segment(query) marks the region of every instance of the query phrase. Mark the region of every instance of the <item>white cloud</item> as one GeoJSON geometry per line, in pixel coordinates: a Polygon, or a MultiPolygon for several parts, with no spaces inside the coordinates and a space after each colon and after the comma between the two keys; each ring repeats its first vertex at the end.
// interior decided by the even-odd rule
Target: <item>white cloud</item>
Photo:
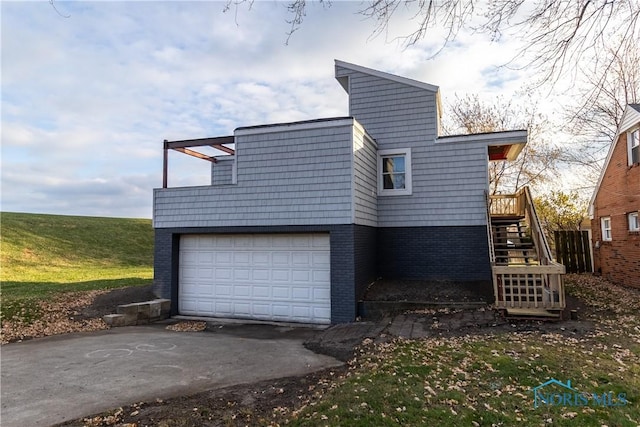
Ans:
{"type": "MultiPolygon", "coordinates": [[[[395,38],[407,28],[395,23],[388,34],[372,37],[373,23],[358,14],[361,2],[335,2],[328,9],[312,2],[302,27],[287,42],[287,14],[284,2],[255,2],[250,10],[244,5],[223,14],[224,2],[62,2],[56,7],[70,18],[61,17],[45,2],[2,2],[2,210],[122,216],[151,216],[152,189],[161,183],[162,141],[228,135],[238,126],[348,115],[347,96],[333,77],[333,59],[339,59],[421,80],[441,87],[445,102],[456,95],[475,91],[489,96],[499,93],[509,94],[518,90],[527,74],[496,67],[509,60],[513,43],[491,44],[486,38],[464,34],[435,60],[428,59],[439,46],[438,36],[404,49],[395,38]]],[[[171,159],[171,185],[192,185],[208,175],[208,163],[180,156],[171,159]]]]}

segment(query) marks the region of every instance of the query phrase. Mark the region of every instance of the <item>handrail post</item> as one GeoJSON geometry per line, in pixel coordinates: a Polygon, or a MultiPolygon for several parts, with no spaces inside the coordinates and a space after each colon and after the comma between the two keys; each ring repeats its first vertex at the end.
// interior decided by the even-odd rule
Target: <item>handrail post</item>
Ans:
{"type": "Polygon", "coordinates": [[[162,188],[166,189],[168,185],[168,152],[169,148],[168,147],[168,143],[169,141],[165,139],[163,145],[163,181],[162,188]]]}

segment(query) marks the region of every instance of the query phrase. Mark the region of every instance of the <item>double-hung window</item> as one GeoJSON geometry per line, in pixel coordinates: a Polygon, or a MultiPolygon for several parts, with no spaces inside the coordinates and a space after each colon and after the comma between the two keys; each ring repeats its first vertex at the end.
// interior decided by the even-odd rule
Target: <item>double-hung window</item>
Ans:
{"type": "Polygon", "coordinates": [[[640,128],[639,128],[632,131],[628,132],[627,136],[628,142],[628,153],[629,159],[628,163],[630,166],[634,164],[640,163],[640,128]]]}
{"type": "Polygon", "coordinates": [[[409,195],[412,193],[411,170],[411,153],[410,149],[399,149],[395,150],[380,150],[378,153],[378,195],[409,195]]]}
{"type": "Polygon", "coordinates": [[[628,230],[632,232],[636,232],[640,231],[639,214],[636,210],[636,212],[632,212],[627,214],[628,222],[628,230]]]}
{"type": "Polygon", "coordinates": [[[612,240],[611,227],[611,218],[609,217],[602,217],[601,220],[601,224],[602,240],[605,241],[610,241],[612,240]]]}

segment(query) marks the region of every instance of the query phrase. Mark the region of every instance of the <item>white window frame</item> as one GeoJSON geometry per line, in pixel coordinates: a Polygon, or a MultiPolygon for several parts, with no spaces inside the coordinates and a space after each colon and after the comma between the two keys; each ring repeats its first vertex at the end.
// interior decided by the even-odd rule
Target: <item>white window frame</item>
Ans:
{"type": "Polygon", "coordinates": [[[628,165],[631,166],[634,164],[633,159],[633,151],[636,150],[638,151],[638,159],[640,162],[640,128],[636,128],[636,129],[628,131],[627,134],[628,159],[628,165]]]}
{"type": "Polygon", "coordinates": [[[611,221],[611,217],[601,217],[601,228],[602,240],[605,241],[612,241],[611,221]],[[607,225],[608,222],[608,227],[607,225]]]}
{"type": "Polygon", "coordinates": [[[640,231],[639,214],[638,210],[637,212],[631,212],[627,214],[628,226],[628,230],[631,232],[636,232],[640,231]]]}
{"type": "Polygon", "coordinates": [[[402,148],[398,149],[379,150],[377,154],[378,172],[377,170],[378,184],[378,196],[404,196],[412,194],[412,182],[411,159],[411,148],[402,148]],[[383,176],[383,158],[393,156],[405,156],[405,188],[401,189],[384,189],[383,176]]]}

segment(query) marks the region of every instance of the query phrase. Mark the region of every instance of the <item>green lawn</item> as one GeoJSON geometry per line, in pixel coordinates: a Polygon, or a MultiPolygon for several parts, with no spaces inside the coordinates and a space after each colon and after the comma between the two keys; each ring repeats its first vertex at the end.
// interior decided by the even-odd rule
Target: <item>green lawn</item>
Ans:
{"type": "MultiPolygon", "coordinates": [[[[592,287],[577,283],[569,283],[569,291],[588,300],[595,309],[589,317],[596,322],[596,330],[585,335],[575,335],[568,331],[562,333],[518,332],[496,335],[476,335],[418,340],[396,340],[386,343],[367,343],[345,377],[336,381],[325,395],[314,401],[288,420],[292,426],[525,426],[640,426],[640,321],[637,317],[640,309],[639,293],[629,293],[618,288],[613,293],[605,287],[592,287]],[[534,388],[552,378],[565,383],[569,379],[573,388],[592,397],[585,403],[571,392],[562,404],[534,406],[534,388]],[[605,405],[593,400],[593,393],[601,399],[605,395],[605,405]]],[[[557,385],[549,385],[541,390],[544,396],[559,394],[563,400],[566,390],[557,385]]]]}
{"type": "Polygon", "coordinates": [[[2,283],[2,302],[0,313],[1,319],[9,319],[18,316],[27,321],[37,318],[37,301],[62,292],[103,289],[150,284],[153,276],[153,231],[150,220],[67,216],[15,213],[2,212],[0,216],[1,235],[0,240],[0,279],[2,283]]]}

